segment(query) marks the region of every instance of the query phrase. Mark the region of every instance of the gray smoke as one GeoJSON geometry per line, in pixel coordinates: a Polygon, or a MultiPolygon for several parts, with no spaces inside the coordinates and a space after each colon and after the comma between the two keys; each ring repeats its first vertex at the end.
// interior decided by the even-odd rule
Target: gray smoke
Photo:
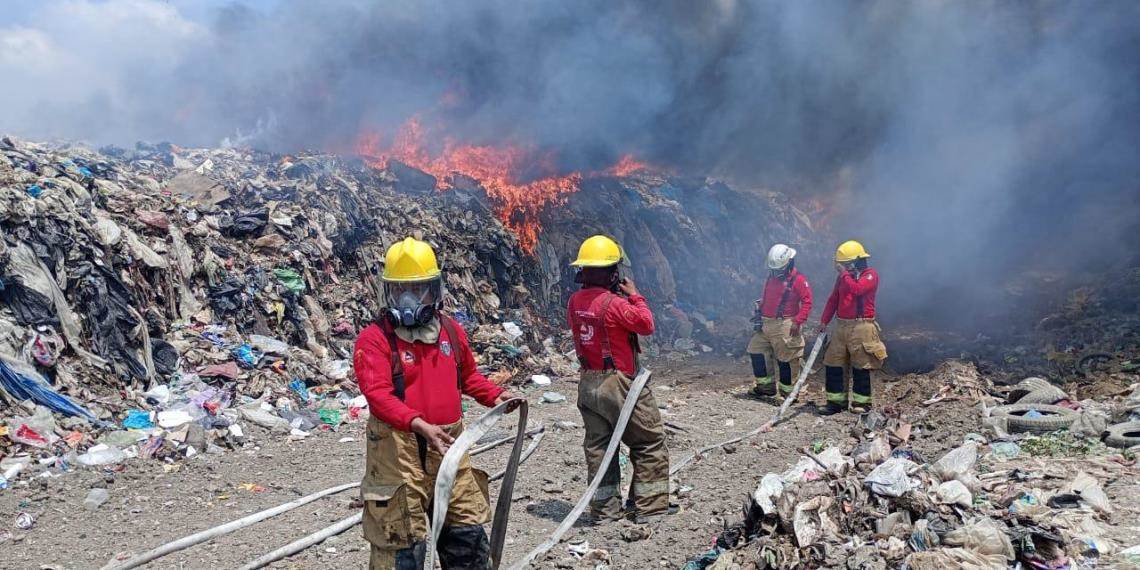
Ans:
{"type": "MultiPolygon", "coordinates": [[[[993,303],[1005,277],[1026,268],[1072,271],[1120,261],[1137,242],[1140,180],[1140,2],[1116,1],[711,1],[662,0],[337,2],[236,2],[55,0],[14,3],[0,22],[0,130],[34,138],[60,137],[108,144],[161,139],[185,145],[236,144],[281,151],[303,149],[348,150],[362,129],[391,134],[408,116],[419,115],[426,125],[447,125],[437,133],[473,143],[513,142],[556,151],[560,168],[590,170],[630,152],[656,163],[805,195],[837,195],[833,230],[865,241],[891,290],[896,312],[942,305],[958,316],[993,303]]],[[[816,276],[824,292],[831,276],[816,276]]]]}

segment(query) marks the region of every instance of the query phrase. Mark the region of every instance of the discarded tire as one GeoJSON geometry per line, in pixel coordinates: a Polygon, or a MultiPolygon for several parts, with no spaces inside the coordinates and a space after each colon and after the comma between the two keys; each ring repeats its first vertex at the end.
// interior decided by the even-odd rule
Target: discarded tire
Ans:
{"type": "Polygon", "coordinates": [[[1048,387],[1036,389],[1024,395],[1015,402],[1018,404],[1052,404],[1057,401],[1067,397],[1066,393],[1062,390],[1054,386],[1048,386],[1048,387]]]}
{"type": "Polygon", "coordinates": [[[1008,395],[1008,401],[1011,403],[1019,402],[1021,398],[1030,393],[1039,390],[1049,389],[1054,387],[1048,380],[1038,377],[1028,377],[1015,385],[1008,395]]]}
{"type": "Polygon", "coordinates": [[[1118,448],[1130,448],[1136,446],[1140,446],[1140,422],[1135,421],[1118,424],[1111,426],[1107,429],[1107,435],[1104,441],[1106,445],[1118,448]]]}
{"type": "Polygon", "coordinates": [[[993,411],[993,415],[1005,416],[1007,420],[1008,431],[1018,433],[1047,433],[1067,428],[1075,421],[1078,416],[1077,412],[1063,407],[1044,404],[1014,404],[996,407],[993,411]],[[1026,414],[1034,410],[1039,413],[1040,417],[1025,417],[1026,414]]]}

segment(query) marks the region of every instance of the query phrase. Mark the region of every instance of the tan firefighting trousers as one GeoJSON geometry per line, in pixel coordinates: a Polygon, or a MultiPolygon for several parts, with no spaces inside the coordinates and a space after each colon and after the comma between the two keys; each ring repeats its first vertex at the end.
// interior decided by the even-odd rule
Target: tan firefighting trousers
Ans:
{"type": "MultiPolygon", "coordinates": [[[[886,348],[880,337],[880,327],[874,319],[837,319],[837,323],[831,334],[824,358],[824,367],[864,370],[880,370],[887,357],[886,348]]],[[[829,403],[843,405],[847,403],[847,391],[839,382],[843,378],[838,378],[834,385],[825,386],[826,396],[829,403]]],[[[857,405],[871,403],[871,387],[868,381],[867,386],[853,385],[851,392],[851,402],[857,405]]]]}
{"type": "MultiPolygon", "coordinates": [[[[582,370],[580,376],[578,395],[578,407],[582,415],[585,429],[584,448],[590,481],[600,469],[605,469],[605,475],[592,500],[591,507],[595,514],[615,518],[621,516],[623,507],[620,487],[621,481],[620,467],[616,456],[609,466],[600,465],[632,381],[622,373],[614,370],[600,371],[582,370]]],[[[621,440],[629,447],[633,473],[630,495],[638,515],[650,515],[666,511],[669,506],[669,460],[663,423],[654,397],[648,386],[641,391],[621,440]]]]}
{"type": "MultiPolygon", "coordinates": [[[[363,506],[363,535],[372,546],[370,566],[373,570],[394,568],[396,551],[413,546],[414,542],[425,540],[430,528],[428,519],[435,482],[442,456],[429,446],[422,465],[415,436],[410,432],[397,431],[370,415],[367,428],[366,457],[366,471],[361,487],[363,506]]],[[[446,524],[460,526],[481,525],[490,519],[487,474],[471,466],[469,457],[464,457],[460,465],[446,518],[446,524]]],[[[454,438],[463,432],[463,422],[442,426],[454,438]]]]}
{"type": "Polygon", "coordinates": [[[770,386],[774,375],[778,380],[781,394],[786,395],[791,392],[793,384],[802,369],[805,346],[805,340],[802,334],[792,335],[791,331],[794,326],[793,318],[785,318],[777,319],[764,317],[762,321],[761,330],[754,332],[747,347],[747,352],[752,355],[764,355],[768,375],[756,379],[756,386],[761,388],[770,386]],[[790,378],[781,377],[778,362],[789,363],[790,378]]]}

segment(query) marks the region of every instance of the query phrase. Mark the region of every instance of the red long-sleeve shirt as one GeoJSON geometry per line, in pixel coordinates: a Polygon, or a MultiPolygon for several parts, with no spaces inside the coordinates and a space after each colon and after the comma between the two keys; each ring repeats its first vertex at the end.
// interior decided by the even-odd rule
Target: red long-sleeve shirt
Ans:
{"type": "MultiPolygon", "coordinates": [[[[615,368],[632,377],[636,372],[634,364],[634,352],[629,337],[630,333],[646,336],[652,334],[655,328],[654,317],[644,297],[638,294],[626,298],[615,294],[603,317],[610,344],[610,350],[615,368]]],[[[600,287],[588,287],[574,293],[568,303],[567,323],[572,325],[572,332],[578,341],[583,340],[582,331],[574,329],[572,323],[580,320],[579,315],[588,312],[595,299],[604,294],[611,294],[607,289],[600,287]]],[[[601,361],[601,342],[575,342],[576,349],[587,351],[586,355],[579,353],[580,358],[584,356],[591,361],[601,361]]]]}
{"type": "Polygon", "coordinates": [[[867,268],[861,272],[858,279],[848,272],[842,272],[837,278],[831,294],[824,309],[821,321],[826,326],[836,314],[840,319],[875,318],[875,301],[879,278],[877,272],[874,268],[867,268]],[[857,313],[860,303],[862,307],[862,313],[857,313]]]}
{"type": "Polygon", "coordinates": [[[786,278],[768,277],[759,303],[762,317],[771,318],[791,317],[796,326],[802,326],[810,314],[813,303],[812,293],[807,278],[796,270],[792,269],[790,273],[786,278]],[[790,287],[781,313],[779,304],[790,281],[790,287]]]}
{"type": "Polygon", "coordinates": [[[375,323],[367,327],[359,334],[354,351],[354,367],[359,386],[369,405],[370,413],[395,429],[409,432],[411,423],[417,416],[432,424],[445,425],[458,422],[462,415],[461,400],[456,362],[457,358],[462,372],[462,392],[472,397],[485,406],[492,406],[503,391],[479,372],[465,332],[456,322],[455,327],[458,339],[449,339],[446,327],[441,327],[440,336],[435,345],[417,341],[412,343],[397,338],[398,353],[403,361],[405,380],[405,397],[403,401],[396,397],[392,380],[391,350],[384,332],[375,323]]]}

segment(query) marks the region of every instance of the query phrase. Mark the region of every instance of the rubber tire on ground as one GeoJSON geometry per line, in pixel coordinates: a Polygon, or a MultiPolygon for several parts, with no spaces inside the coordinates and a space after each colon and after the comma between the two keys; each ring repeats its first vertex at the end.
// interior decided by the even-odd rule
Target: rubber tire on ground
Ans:
{"type": "Polygon", "coordinates": [[[1136,446],[1140,446],[1140,421],[1136,421],[1117,424],[1107,428],[1107,435],[1104,440],[1105,444],[1111,447],[1127,449],[1136,446]]]}
{"type": "Polygon", "coordinates": [[[1034,391],[1052,388],[1055,387],[1048,380],[1038,377],[1029,377],[1014,385],[1008,395],[1008,401],[1011,403],[1016,403],[1024,396],[1034,391]]]}
{"type": "Polygon", "coordinates": [[[1036,389],[1019,398],[1016,402],[1018,404],[1051,404],[1067,397],[1067,394],[1062,390],[1054,386],[1036,389]]]}
{"type": "Polygon", "coordinates": [[[1058,406],[1042,404],[1013,404],[998,407],[991,411],[993,415],[1006,417],[1008,431],[1012,433],[1047,433],[1068,428],[1078,418],[1078,413],[1070,409],[1058,406]],[[1033,409],[1044,415],[1038,418],[1026,418],[1023,414],[1033,409]]]}

